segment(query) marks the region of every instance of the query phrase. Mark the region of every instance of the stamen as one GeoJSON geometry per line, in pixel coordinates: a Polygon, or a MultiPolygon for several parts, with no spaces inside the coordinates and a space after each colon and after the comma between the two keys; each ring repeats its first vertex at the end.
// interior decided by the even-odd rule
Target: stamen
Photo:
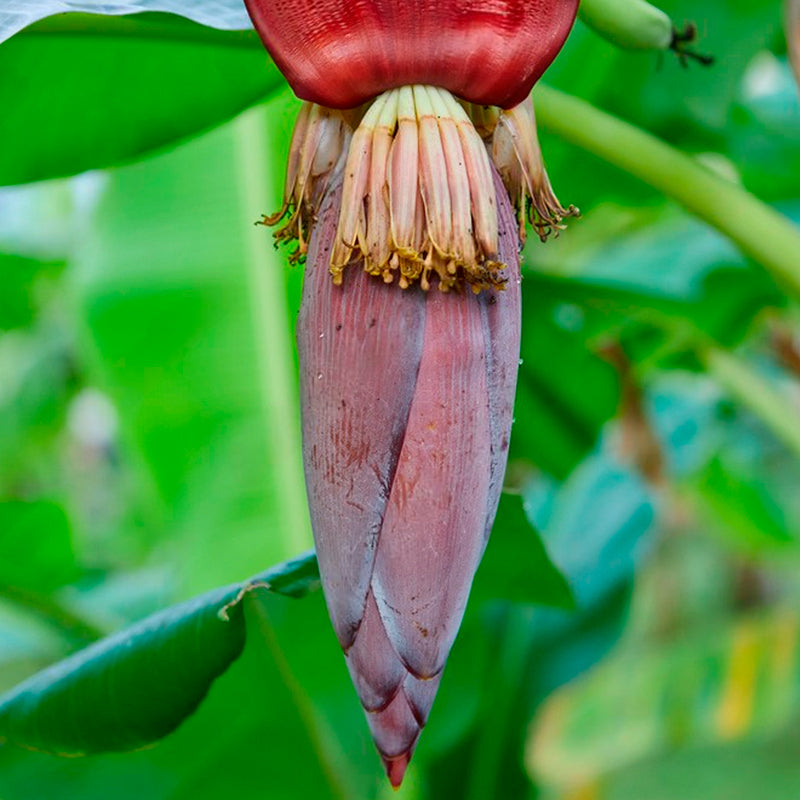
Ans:
{"type": "Polygon", "coordinates": [[[366,249],[372,274],[384,274],[388,271],[387,263],[391,257],[390,215],[386,195],[388,190],[387,179],[389,156],[396,128],[398,99],[396,92],[387,97],[373,134],[371,162],[367,200],[366,231],[366,249]]]}
{"type": "Polygon", "coordinates": [[[503,265],[494,260],[497,249],[497,212],[488,153],[466,113],[446,90],[419,85],[385,92],[367,112],[353,136],[345,170],[342,208],[336,241],[331,258],[331,271],[336,282],[340,282],[346,266],[362,258],[365,270],[391,284],[396,278],[403,289],[418,281],[423,290],[429,288],[435,272],[440,290],[446,291],[467,284],[476,290],[503,285],[503,265]]]}
{"type": "Polygon", "coordinates": [[[440,91],[432,88],[430,95],[438,121],[450,198],[452,223],[449,252],[450,257],[458,263],[472,263],[476,260],[475,245],[472,233],[470,202],[470,190],[463,153],[456,121],[448,113],[448,109],[440,91]]]}
{"type": "Polygon", "coordinates": [[[429,236],[439,255],[446,259],[450,246],[452,213],[443,146],[440,130],[427,87],[414,86],[414,98],[417,112],[419,139],[420,187],[425,210],[429,236]]]}
{"type": "MultiPolygon", "coordinates": [[[[301,147],[292,146],[289,153],[284,190],[282,211],[286,209],[293,199],[299,170],[299,164],[302,151],[301,147]]],[[[314,107],[312,103],[304,102],[296,120],[293,133],[292,144],[296,141],[304,143],[310,114],[314,107]]]]}
{"type": "Polygon", "coordinates": [[[495,106],[480,105],[459,101],[459,103],[465,111],[482,140],[490,140],[493,134],[497,124],[501,110],[495,106]]]}
{"type": "Polygon", "coordinates": [[[492,158],[516,207],[521,241],[525,241],[525,224],[526,218],[535,229],[541,241],[546,241],[549,235],[555,235],[566,226],[561,223],[564,218],[579,216],[579,210],[572,205],[565,209],[556,197],[545,169],[538,138],[532,101],[529,97],[525,102],[509,110],[501,110],[492,138],[492,158]]]}
{"type": "Polygon", "coordinates": [[[331,271],[335,283],[341,284],[343,270],[354,258],[354,251],[359,250],[366,256],[367,222],[366,217],[365,200],[370,188],[370,176],[374,134],[379,122],[387,122],[382,117],[383,110],[387,103],[387,93],[380,95],[367,112],[353,135],[345,167],[343,187],[342,204],[336,238],[331,256],[331,271]]]}
{"type": "Polygon", "coordinates": [[[387,177],[391,225],[392,247],[396,255],[405,259],[416,259],[417,243],[415,239],[415,218],[419,193],[418,180],[418,144],[416,114],[412,87],[404,87],[399,90],[397,111],[398,117],[397,132],[391,147],[387,177]]]}
{"type": "Polygon", "coordinates": [[[442,292],[468,285],[475,291],[504,285],[504,265],[498,262],[498,213],[491,163],[492,159],[516,207],[520,237],[524,242],[526,218],[542,240],[563,228],[562,219],[579,213],[572,205],[565,210],[554,195],[541,157],[531,100],[509,110],[464,103],[442,88],[416,85],[384,92],[368,107],[358,123],[359,109],[343,112],[303,103],[292,137],[283,205],[278,214],[264,218],[265,225],[285,221],[275,234],[276,241],[297,241],[290,262],[303,259],[315,212],[334,172],[344,170],[340,217],[329,265],[335,283],[341,284],[346,267],[361,260],[364,270],[404,289],[418,282],[422,289],[429,290],[433,274],[442,292]]]}
{"type": "Polygon", "coordinates": [[[290,263],[297,263],[305,258],[308,236],[315,217],[316,209],[327,187],[331,175],[350,145],[351,129],[340,112],[307,102],[302,104],[293,132],[288,160],[282,208],[275,214],[263,216],[260,224],[272,226],[284,221],[274,235],[276,242],[297,242],[297,247],[289,257],[290,263]]]}
{"type": "Polygon", "coordinates": [[[484,146],[478,137],[473,135],[473,126],[466,113],[452,95],[445,94],[449,109],[457,123],[470,189],[471,210],[474,226],[473,230],[479,247],[487,256],[494,257],[498,250],[498,234],[496,201],[490,163],[484,146]]]}

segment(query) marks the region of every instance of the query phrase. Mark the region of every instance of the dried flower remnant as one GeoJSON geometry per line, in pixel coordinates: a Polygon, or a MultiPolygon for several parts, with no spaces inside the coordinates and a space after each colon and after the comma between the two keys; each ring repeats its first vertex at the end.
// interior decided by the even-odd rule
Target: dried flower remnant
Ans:
{"type": "Polygon", "coordinates": [[[341,155],[349,147],[352,131],[343,113],[310,103],[303,103],[295,123],[285,178],[283,203],[281,208],[275,215],[264,215],[263,224],[274,225],[284,219],[284,223],[274,236],[278,242],[297,242],[297,247],[290,257],[290,262],[295,263],[305,257],[310,229],[318,206],[327,188],[329,178],[341,155]]]}

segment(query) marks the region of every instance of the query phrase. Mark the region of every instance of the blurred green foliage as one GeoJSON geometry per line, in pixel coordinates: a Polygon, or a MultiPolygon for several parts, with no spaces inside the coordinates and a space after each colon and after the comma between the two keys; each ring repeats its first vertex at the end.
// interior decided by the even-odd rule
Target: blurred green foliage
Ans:
{"type": "MultiPolygon", "coordinates": [[[[761,793],[777,800],[797,797],[800,508],[798,453],[780,431],[800,422],[800,314],[761,267],[647,185],[544,132],[543,147],[554,186],[585,215],[555,242],[526,246],[523,352],[508,484],[519,497],[506,497],[431,718],[400,797],[735,800],[761,793]],[[711,347],[743,368],[748,379],[734,390],[706,355],[711,347]]],[[[0,47],[1,101],[0,183],[21,184],[95,169],[87,175],[0,190],[0,691],[89,643],[189,597],[240,581],[311,546],[302,477],[293,331],[302,278],[252,222],[276,206],[296,104],[250,33],[213,31],[170,16],[109,18],[72,15],[44,20],[0,47]]],[[[216,798],[233,792],[268,798],[390,796],[318,591],[297,600],[261,591],[248,594],[240,624],[246,632],[244,654],[211,686],[171,675],[191,697],[133,678],[110,713],[130,703],[150,722],[165,713],[171,729],[210,686],[208,697],[176,731],[148,750],[66,759],[0,744],[0,796],[7,800],[95,798],[216,798]]],[[[677,20],[695,19],[716,67],[684,69],[668,55],[623,53],[578,25],[546,79],[691,153],[792,217],[800,220],[800,104],[785,56],[779,1],[665,0],[661,5],[677,20]]],[[[79,689],[59,698],[91,716],[106,696],[79,689]]],[[[153,626],[135,658],[171,657],[153,626]]],[[[101,663],[99,677],[77,670],[78,680],[117,680],[101,663]]],[[[192,629],[201,667],[203,648],[218,652],[192,629]]],[[[137,744],[157,735],[140,729],[137,744]]]]}
{"type": "Polygon", "coordinates": [[[4,184],[24,183],[122,163],[175,140],[218,125],[282,85],[281,76],[267,58],[255,31],[218,31],[168,14],[146,14],[124,17],[71,14],[46,18],[11,38],[0,51],[0,71],[5,76],[0,91],[0,105],[4,110],[4,137],[15,145],[0,149],[0,181],[4,184]]]}

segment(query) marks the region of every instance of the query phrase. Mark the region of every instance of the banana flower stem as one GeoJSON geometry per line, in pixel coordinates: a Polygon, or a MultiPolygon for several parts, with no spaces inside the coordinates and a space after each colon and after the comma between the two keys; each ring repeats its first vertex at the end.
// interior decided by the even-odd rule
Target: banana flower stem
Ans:
{"type": "Polygon", "coordinates": [[[731,239],[743,253],[763,266],[788,294],[800,300],[800,228],[747,191],[712,172],[695,159],[677,150],[656,137],[593,106],[585,101],[540,84],[534,91],[538,120],[541,127],[594,154],[640,179],[677,201],[689,211],[731,239]]]}

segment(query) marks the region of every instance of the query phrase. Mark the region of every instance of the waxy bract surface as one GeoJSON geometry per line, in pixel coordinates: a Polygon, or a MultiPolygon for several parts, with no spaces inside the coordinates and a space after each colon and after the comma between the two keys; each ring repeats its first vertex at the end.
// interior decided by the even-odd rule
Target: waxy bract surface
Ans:
{"type": "Polygon", "coordinates": [[[297,330],[300,364],[305,466],[310,509],[325,594],[333,624],[393,784],[399,782],[431,706],[441,673],[461,622],[473,576],[481,558],[496,511],[506,463],[519,358],[520,296],[517,228],[506,192],[495,174],[500,228],[500,260],[508,265],[506,289],[480,292],[403,289],[366,274],[358,262],[346,270],[342,286],[334,285],[328,268],[341,191],[329,195],[322,207],[309,249],[303,300],[297,330]]]}
{"type": "Polygon", "coordinates": [[[563,44],[573,24],[579,0],[245,0],[254,24],[275,62],[299,97],[333,108],[352,108],[392,88],[414,84],[427,84],[441,87],[470,102],[509,108],[523,101],[563,44]]]}

